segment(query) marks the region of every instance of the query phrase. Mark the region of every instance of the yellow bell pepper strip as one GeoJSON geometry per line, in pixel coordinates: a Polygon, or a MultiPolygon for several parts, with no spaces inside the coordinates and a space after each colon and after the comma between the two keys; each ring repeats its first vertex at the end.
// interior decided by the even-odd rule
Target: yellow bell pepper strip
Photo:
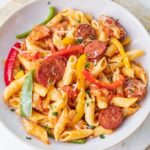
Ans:
{"type": "Polygon", "coordinates": [[[72,45],[74,44],[74,38],[70,36],[71,37],[67,36],[62,40],[62,41],[65,46],[72,45]]]}
{"type": "Polygon", "coordinates": [[[86,80],[90,82],[91,83],[95,84],[96,85],[100,88],[104,88],[112,90],[118,88],[116,87],[120,87],[122,85],[124,85],[122,84],[126,81],[125,80],[124,76],[120,75],[120,79],[112,83],[109,83],[97,80],[91,73],[86,70],[85,71],[84,69],[83,74],[86,80]]]}
{"type": "Polygon", "coordinates": [[[119,51],[123,59],[123,61],[125,65],[125,67],[130,68],[130,66],[131,66],[128,58],[122,45],[119,40],[118,40],[115,38],[111,38],[111,43],[115,45],[119,51]]]}
{"type": "Polygon", "coordinates": [[[84,114],[85,100],[85,89],[82,88],[80,91],[79,95],[78,93],[77,101],[76,110],[76,114],[71,123],[70,126],[72,126],[72,127],[79,122],[82,118],[84,114]]]}
{"type": "Polygon", "coordinates": [[[31,71],[26,75],[25,80],[23,84],[21,95],[20,109],[20,113],[22,117],[27,117],[31,116],[32,112],[32,99],[33,83],[33,71],[31,71]]]}
{"type": "MultiPolygon", "coordinates": [[[[47,24],[54,16],[55,12],[55,8],[53,7],[48,8],[50,9],[48,17],[42,22],[39,24],[43,25],[47,24]]],[[[24,33],[17,35],[16,36],[17,39],[21,39],[27,37],[30,33],[32,30],[32,29],[24,33]]]]}
{"type": "Polygon", "coordinates": [[[17,72],[17,74],[15,76],[15,80],[18,79],[19,79],[24,76],[24,73],[22,69],[21,71],[17,72]]]}
{"type": "Polygon", "coordinates": [[[84,70],[87,58],[88,57],[84,54],[80,56],[77,62],[76,68],[77,76],[77,88],[78,90],[86,88],[85,87],[85,79],[82,73],[83,69],[84,70]]]}
{"type": "Polygon", "coordinates": [[[82,55],[78,58],[78,59],[76,67],[77,77],[77,89],[81,91],[80,92],[77,97],[76,113],[76,114],[72,122],[71,121],[71,126],[73,126],[81,120],[84,114],[85,100],[85,79],[82,72],[84,71],[82,70],[84,70],[87,58],[88,57],[84,54],[82,55]]]}

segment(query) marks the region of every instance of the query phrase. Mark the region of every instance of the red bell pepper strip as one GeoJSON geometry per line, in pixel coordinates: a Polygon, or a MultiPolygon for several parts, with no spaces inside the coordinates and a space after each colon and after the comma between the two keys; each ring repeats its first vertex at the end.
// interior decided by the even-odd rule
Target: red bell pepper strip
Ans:
{"type": "Polygon", "coordinates": [[[120,79],[117,81],[112,83],[108,83],[97,80],[91,73],[85,70],[84,69],[83,74],[85,78],[85,79],[92,83],[96,85],[100,88],[104,88],[112,90],[118,88],[116,87],[120,87],[125,81],[125,80],[124,76],[120,75],[120,79]]]}
{"type": "Polygon", "coordinates": [[[19,49],[21,44],[19,43],[15,43],[13,47],[11,49],[6,60],[4,71],[4,76],[5,84],[8,85],[9,85],[12,80],[13,80],[13,71],[16,59],[18,53],[17,49],[19,49]]]}
{"type": "Polygon", "coordinates": [[[83,46],[79,45],[72,45],[74,46],[69,46],[66,48],[60,50],[52,55],[45,58],[46,59],[48,59],[53,56],[62,56],[67,58],[72,55],[78,55],[84,53],[84,49],[83,46]]]}

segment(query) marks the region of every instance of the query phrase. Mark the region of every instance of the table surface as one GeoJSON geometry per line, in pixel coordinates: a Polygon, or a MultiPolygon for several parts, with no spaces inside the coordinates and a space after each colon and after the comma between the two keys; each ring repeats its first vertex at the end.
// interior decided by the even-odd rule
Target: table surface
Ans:
{"type": "MultiPolygon", "coordinates": [[[[149,131],[150,123],[150,114],[148,117],[138,130],[136,131],[130,136],[126,139],[120,143],[106,150],[144,150],[150,143],[150,129],[149,131]]],[[[129,0],[113,0],[115,1],[128,9],[144,24],[148,31],[150,31],[150,0],[137,0],[133,1],[129,0]]],[[[19,150],[17,149],[26,150],[32,150],[34,149],[30,147],[17,139],[1,125],[1,121],[0,124],[0,150],[9,150],[14,149],[19,150]]],[[[30,0],[0,0],[0,8],[2,8],[0,11],[0,19],[1,20],[3,20],[11,13],[17,9],[22,6],[26,3],[32,1],[30,0]],[[7,10],[6,7],[3,7],[7,2],[7,10]]],[[[2,22],[0,21],[0,22],[0,26],[2,22]]]]}

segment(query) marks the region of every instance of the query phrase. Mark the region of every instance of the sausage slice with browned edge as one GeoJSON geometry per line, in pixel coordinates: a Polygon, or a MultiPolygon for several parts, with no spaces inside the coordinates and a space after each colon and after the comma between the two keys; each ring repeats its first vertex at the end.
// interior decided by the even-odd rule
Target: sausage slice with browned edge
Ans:
{"type": "Polygon", "coordinates": [[[103,15],[98,19],[100,19],[102,26],[103,30],[110,36],[113,36],[117,38],[118,39],[123,39],[126,35],[127,34],[124,28],[119,22],[118,20],[108,16],[103,15]]]}
{"type": "Polygon", "coordinates": [[[108,43],[97,40],[95,40],[86,45],[84,50],[87,55],[88,59],[91,61],[97,60],[97,61],[101,58],[102,58],[106,50],[107,44],[108,43]]]}
{"type": "Polygon", "coordinates": [[[120,126],[123,120],[123,114],[122,109],[116,106],[112,106],[112,105],[107,108],[100,111],[99,116],[99,122],[101,126],[107,129],[115,129],[120,126]]]}
{"type": "Polygon", "coordinates": [[[141,81],[142,80],[136,79],[127,79],[124,84],[124,93],[126,97],[130,98],[131,97],[135,97],[139,99],[137,100],[141,100],[145,97],[146,93],[146,86],[148,86],[141,81]]]}
{"type": "Polygon", "coordinates": [[[82,41],[81,42],[87,39],[93,40],[96,39],[97,36],[96,31],[91,25],[87,24],[81,24],[76,28],[74,36],[75,36],[75,38],[76,42],[78,40],[82,41]]]}
{"type": "Polygon", "coordinates": [[[36,73],[36,78],[39,83],[44,86],[46,86],[50,83],[52,82],[55,83],[62,78],[65,70],[66,65],[66,61],[65,57],[59,56],[51,56],[53,57],[49,57],[49,58],[44,60],[39,67],[37,72],[36,73]]]}

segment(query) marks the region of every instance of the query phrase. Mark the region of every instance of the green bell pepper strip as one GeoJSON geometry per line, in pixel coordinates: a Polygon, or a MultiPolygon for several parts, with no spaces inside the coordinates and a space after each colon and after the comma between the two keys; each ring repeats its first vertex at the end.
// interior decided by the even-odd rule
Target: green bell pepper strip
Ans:
{"type": "Polygon", "coordinates": [[[77,144],[85,144],[87,141],[87,139],[82,139],[78,140],[74,140],[68,142],[70,143],[77,144]]]}
{"type": "Polygon", "coordinates": [[[33,71],[31,71],[26,75],[25,79],[22,89],[21,96],[20,111],[20,113],[22,117],[27,117],[31,116],[32,112],[32,99],[33,83],[33,71]]]}
{"type": "MultiPolygon", "coordinates": [[[[48,17],[41,23],[39,24],[44,25],[46,24],[54,17],[55,13],[55,8],[53,7],[48,8],[50,9],[48,17]]],[[[17,35],[16,36],[17,39],[21,39],[27,37],[30,33],[32,30],[32,29],[24,33],[17,35]]]]}

